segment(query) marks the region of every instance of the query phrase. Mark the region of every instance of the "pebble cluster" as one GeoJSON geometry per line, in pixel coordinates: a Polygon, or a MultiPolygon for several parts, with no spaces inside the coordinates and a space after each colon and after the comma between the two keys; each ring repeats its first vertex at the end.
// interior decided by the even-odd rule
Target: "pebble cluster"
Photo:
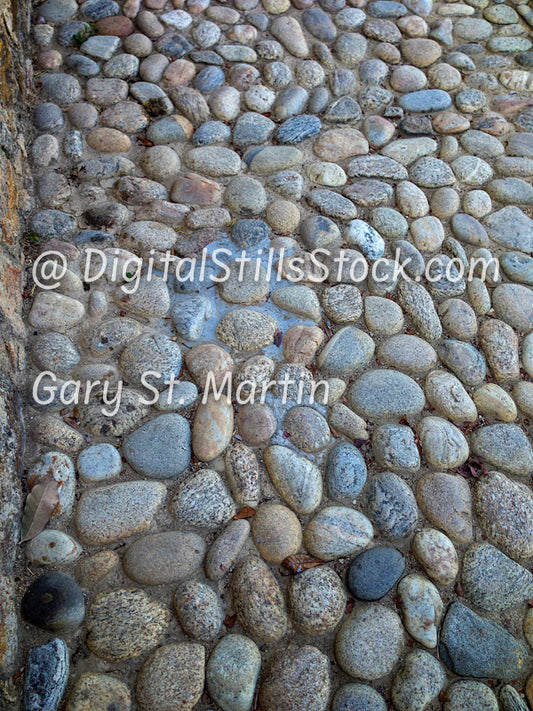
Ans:
{"type": "Polygon", "coordinates": [[[28,393],[27,489],[55,479],[59,501],[46,528],[24,545],[21,603],[27,658],[24,683],[25,711],[130,711],[387,711],[525,711],[532,706],[533,586],[533,452],[528,436],[533,409],[533,95],[532,8],[523,0],[171,0],[45,0],[34,12],[36,102],[30,151],[37,200],[27,229],[29,372],[47,403],[28,393]],[[205,274],[215,276],[224,269],[213,254],[220,246],[228,251],[224,281],[177,277],[206,254],[205,274]],[[46,269],[28,274],[46,251],[66,267],[52,290],[46,269]],[[202,396],[211,383],[220,386],[230,375],[233,397],[202,396]],[[98,383],[87,401],[76,399],[76,382],[98,383]],[[313,250],[322,250],[330,277],[319,280],[313,250]],[[264,403],[236,399],[269,384],[264,403]],[[143,376],[152,371],[153,404],[146,403],[143,376]],[[175,258],[169,277],[156,260],[168,252],[175,258]],[[130,272],[139,256],[145,262],[133,289],[130,272]],[[406,279],[395,268],[394,255],[409,260],[406,279]],[[291,257],[301,259],[298,279],[291,271],[291,257]],[[123,383],[119,408],[108,403],[123,383]],[[244,266],[237,260],[242,250],[255,259],[244,266]],[[108,258],[101,271],[93,252],[108,258]]]}

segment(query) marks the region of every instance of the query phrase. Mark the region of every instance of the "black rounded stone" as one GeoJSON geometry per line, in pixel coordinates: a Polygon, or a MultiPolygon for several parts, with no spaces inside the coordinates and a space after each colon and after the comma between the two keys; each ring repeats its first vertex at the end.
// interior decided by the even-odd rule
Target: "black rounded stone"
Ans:
{"type": "Polygon", "coordinates": [[[73,631],[83,622],[85,614],[85,604],[83,594],[73,578],[63,573],[56,571],[52,571],[41,576],[34,581],[27,590],[22,600],[21,607],[22,616],[28,622],[43,629],[60,633],[73,631]]]}
{"type": "Polygon", "coordinates": [[[403,575],[405,568],[405,562],[401,553],[394,548],[387,546],[378,546],[364,551],[353,560],[347,573],[346,584],[352,595],[361,600],[372,601],[381,599],[392,589],[403,575]]]}

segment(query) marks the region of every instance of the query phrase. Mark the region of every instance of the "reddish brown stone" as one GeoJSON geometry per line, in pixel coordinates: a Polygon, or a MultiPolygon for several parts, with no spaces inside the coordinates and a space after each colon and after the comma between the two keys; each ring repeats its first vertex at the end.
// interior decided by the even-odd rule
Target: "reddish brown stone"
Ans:
{"type": "Polygon", "coordinates": [[[112,36],[123,37],[130,35],[134,30],[134,24],[130,18],[120,15],[102,18],[96,24],[99,34],[112,36]]]}

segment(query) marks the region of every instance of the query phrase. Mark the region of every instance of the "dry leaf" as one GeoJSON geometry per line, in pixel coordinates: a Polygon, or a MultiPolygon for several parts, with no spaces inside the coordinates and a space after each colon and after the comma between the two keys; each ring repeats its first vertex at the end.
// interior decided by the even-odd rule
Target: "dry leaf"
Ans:
{"type": "Polygon", "coordinates": [[[325,564],[325,561],[306,554],[296,554],[287,557],[282,561],[282,565],[289,570],[292,574],[296,574],[305,570],[325,564]]]}
{"type": "Polygon", "coordinates": [[[55,480],[52,475],[48,475],[39,483],[34,486],[27,497],[22,520],[21,529],[22,543],[30,540],[39,534],[45,527],[54,511],[59,503],[59,491],[60,483],[55,480]]]}
{"type": "Polygon", "coordinates": [[[253,508],[248,506],[249,507],[245,507],[235,514],[233,518],[234,520],[245,519],[250,518],[254,516],[257,510],[253,508]]]}

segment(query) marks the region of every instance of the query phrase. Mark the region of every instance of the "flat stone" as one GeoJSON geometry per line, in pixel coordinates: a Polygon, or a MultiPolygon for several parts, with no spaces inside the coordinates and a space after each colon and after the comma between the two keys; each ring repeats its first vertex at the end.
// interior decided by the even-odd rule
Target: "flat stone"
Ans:
{"type": "Polygon", "coordinates": [[[149,535],[139,538],[127,549],[123,559],[123,564],[126,574],[136,582],[145,585],[153,585],[175,583],[193,576],[202,565],[206,549],[203,539],[195,533],[169,531],[149,535]]]}
{"type": "Polygon", "coordinates": [[[378,420],[396,418],[421,412],[425,403],[424,394],[416,383],[406,375],[392,370],[381,369],[368,371],[362,375],[353,383],[348,392],[348,397],[350,404],[357,413],[373,421],[378,420]]]}
{"type": "Polygon", "coordinates": [[[516,639],[502,626],[478,615],[461,603],[454,602],[448,609],[442,628],[440,645],[439,646],[441,658],[452,671],[460,675],[482,678],[494,678],[508,682],[520,675],[528,660],[529,654],[523,643],[516,639]]]}
{"type": "Polygon", "coordinates": [[[389,593],[403,575],[405,568],[405,562],[401,553],[394,548],[387,546],[376,546],[360,553],[352,562],[348,570],[346,581],[347,586],[352,595],[360,600],[371,601],[379,600],[389,593]]]}
{"type": "Polygon", "coordinates": [[[496,548],[487,543],[481,543],[470,546],[464,555],[462,573],[462,583],[465,595],[469,601],[482,610],[489,613],[500,613],[507,609],[521,604],[530,598],[533,590],[533,575],[528,570],[509,558],[496,548]]]}
{"type": "Polygon", "coordinates": [[[385,537],[394,540],[400,539],[411,533],[417,523],[418,511],[415,498],[410,488],[402,478],[392,472],[383,472],[374,476],[370,484],[367,499],[367,506],[371,520],[385,537]]]}
{"type": "Polygon", "coordinates": [[[480,428],[472,434],[471,447],[474,454],[483,458],[491,465],[498,469],[518,476],[525,477],[533,470],[533,451],[526,435],[521,428],[513,424],[498,423],[480,428]]]}
{"type": "Polygon", "coordinates": [[[166,487],[160,482],[131,481],[88,490],[83,494],[78,505],[76,515],[76,526],[81,540],[89,545],[105,545],[147,530],[166,495],[166,487]]]}
{"type": "Polygon", "coordinates": [[[373,537],[372,524],[364,515],[353,509],[341,506],[329,506],[320,510],[307,525],[304,532],[304,541],[305,547],[309,553],[323,560],[334,560],[338,558],[347,557],[359,552],[368,546],[373,537]]]}

